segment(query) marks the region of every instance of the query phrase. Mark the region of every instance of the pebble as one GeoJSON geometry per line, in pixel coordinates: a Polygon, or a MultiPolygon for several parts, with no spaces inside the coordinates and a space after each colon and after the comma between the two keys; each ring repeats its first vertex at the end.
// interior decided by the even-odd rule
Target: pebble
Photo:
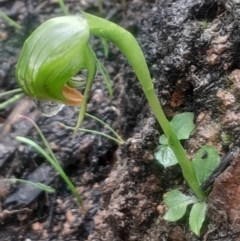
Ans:
{"type": "Polygon", "coordinates": [[[0,39],[2,40],[6,40],[8,36],[7,32],[0,32],[0,39]]]}

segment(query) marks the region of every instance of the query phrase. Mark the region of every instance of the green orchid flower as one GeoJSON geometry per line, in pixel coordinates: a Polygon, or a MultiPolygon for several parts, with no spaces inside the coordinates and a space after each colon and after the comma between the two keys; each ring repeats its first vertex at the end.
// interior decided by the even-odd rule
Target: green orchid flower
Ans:
{"type": "Polygon", "coordinates": [[[76,90],[70,83],[72,83],[75,75],[81,70],[85,69],[91,72],[87,74],[93,79],[96,72],[95,62],[88,44],[89,37],[90,33],[87,21],[84,16],[78,15],[80,16],[64,16],[51,19],[45,22],[35,30],[25,42],[16,67],[16,75],[18,83],[23,90],[34,99],[46,101],[53,101],[67,105],[81,106],[83,97],[81,93],[76,90]]]}

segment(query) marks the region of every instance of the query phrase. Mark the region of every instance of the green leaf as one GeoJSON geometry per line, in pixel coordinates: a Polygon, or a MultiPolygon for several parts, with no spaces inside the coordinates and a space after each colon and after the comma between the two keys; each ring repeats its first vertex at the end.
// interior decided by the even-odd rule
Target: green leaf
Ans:
{"type": "Polygon", "coordinates": [[[193,232],[198,236],[200,236],[200,231],[203,223],[205,219],[207,207],[207,204],[204,202],[200,202],[202,203],[195,203],[192,208],[190,213],[189,222],[190,227],[193,232]]]}
{"type": "Polygon", "coordinates": [[[189,112],[184,112],[186,113],[181,113],[174,116],[170,123],[172,125],[173,129],[177,136],[179,140],[186,139],[188,139],[190,135],[194,129],[195,128],[195,124],[193,123],[194,115],[193,113],[189,112]]]}
{"type": "Polygon", "coordinates": [[[104,65],[98,60],[96,56],[95,55],[95,59],[97,64],[98,69],[100,72],[107,87],[110,97],[113,97],[113,91],[112,87],[111,80],[110,76],[104,65]]]}
{"type": "Polygon", "coordinates": [[[199,185],[200,185],[209,177],[212,172],[218,165],[220,161],[220,159],[217,150],[210,146],[206,145],[202,147],[201,148],[197,153],[195,157],[192,162],[193,167],[195,171],[196,175],[199,185]]]}
{"type": "Polygon", "coordinates": [[[162,135],[161,135],[159,139],[159,143],[163,145],[168,145],[168,139],[167,139],[165,134],[164,134],[162,135]]]}
{"type": "Polygon", "coordinates": [[[102,38],[100,38],[103,48],[104,52],[104,57],[107,58],[108,58],[109,54],[109,45],[106,39],[102,38]]]}
{"type": "MultiPolygon", "coordinates": [[[[179,140],[184,140],[188,139],[190,135],[193,131],[195,127],[195,124],[193,123],[194,115],[192,112],[183,112],[185,113],[181,113],[174,116],[170,123],[173,128],[173,129],[179,140]]],[[[159,141],[160,141],[161,144],[167,144],[165,139],[167,139],[165,135],[163,136],[165,137],[160,137],[159,141]]]]}
{"type": "Polygon", "coordinates": [[[176,221],[183,217],[183,216],[185,213],[188,205],[194,203],[198,202],[198,199],[194,196],[187,196],[183,194],[179,191],[178,190],[174,190],[169,192],[168,192],[164,198],[163,202],[167,205],[168,209],[168,210],[164,216],[164,219],[168,221],[176,221]]]}
{"type": "Polygon", "coordinates": [[[13,178],[14,179],[4,179],[4,181],[17,182],[30,185],[40,189],[49,193],[53,193],[55,192],[55,188],[54,190],[53,188],[42,183],[39,183],[26,180],[21,179],[17,179],[13,178]]]}
{"type": "Polygon", "coordinates": [[[162,165],[166,168],[167,167],[172,166],[178,163],[177,159],[175,155],[170,147],[165,145],[160,145],[154,153],[155,159],[162,165]]]}

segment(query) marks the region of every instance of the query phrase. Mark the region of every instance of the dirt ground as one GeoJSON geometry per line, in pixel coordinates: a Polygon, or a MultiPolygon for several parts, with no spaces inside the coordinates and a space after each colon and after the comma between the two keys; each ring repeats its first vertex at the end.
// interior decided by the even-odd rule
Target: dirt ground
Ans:
{"type": "MultiPolygon", "coordinates": [[[[191,192],[185,183],[178,165],[164,170],[154,159],[153,153],[158,143],[158,138],[162,132],[151,111],[133,71],[124,57],[114,46],[110,45],[110,55],[105,59],[100,39],[92,38],[91,43],[99,59],[104,63],[112,79],[114,95],[111,99],[100,75],[96,76],[87,108],[87,112],[100,118],[116,130],[126,142],[120,147],[115,142],[100,136],[80,132],[72,139],[72,131],[64,129],[58,123],[74,126],[78,115],[78,108],[66,107],[57,115],[49,118],[42,116],[27,96],[0,110],[0,177],[5,178],[20,178],[47,184],[56,189],[56,193],[48,195],[28,185],[4,185],[0,181],[0,241],[155,241],[240,240],[239,177],[240,167],[239,162],[240,156],[235,157],[234,161],[216,180],[208,200],[209,204],[207,218],[200,238],[190,232],[187,218],[175,223],[168,223],[162,219],[166,209],[162,202],[164,193],[175,188],[187,193],[191,192]],[[20,113],[29,116],[36,121],[46,137],[58,159],[82,196],[86,207],[86,214],[82,214],[76,201],[64,182],[35,150],[16,141],[15,136],[25,136],[44,146],[31,124],[20,118],[20,113]]],[[[87,12],[98,15],[115,22],[132,32],[138,39],[146,57],[155,86],[156,92],[169,119],[178,113],[186,111],[195,112],[196,129],[190,139],[183,143],[189,157],[193,157],[198,149],[206,144],[216,147],[222,158],[234,146],[239,146],[240,118],[239,92],[240,88],[239,14],[240,6],[237,1],[197,0],[160,1],[128,0],[125,7],[118,1],[104,0],[101,14],[96,0],[65,0],[69,13],[76,14],[81,9],[87,12]]],[[[14,74],[14,69],[24,41],[39,24],[52,17],[63,15],[57,1],[53,0],[44,1],[0,0],[0,9],[22,26],[20,30],[12,27],[0,17],[0,92],[18,88],[14,74]]],[[[82,127],[110,134],[105,128],[93,120],[86,118],[82,127]]],[[[9,99],[4,97],[0,102],[9,99]]]]}

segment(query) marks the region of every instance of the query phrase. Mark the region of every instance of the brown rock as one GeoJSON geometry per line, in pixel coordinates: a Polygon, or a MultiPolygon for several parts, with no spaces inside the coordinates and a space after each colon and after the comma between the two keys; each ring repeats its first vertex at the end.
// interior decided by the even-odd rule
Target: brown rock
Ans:
{"type": "Polygon", "coordinates": [[[227,168],[225,172],[220,175],[216,180],[213,186],[213,189],[209,197],[209,203],[214,205],[215,209],[220,213],[225,213],[228,218],[228,222],[232,225],[232,228],[236,228],[236,226],[240,219],[240,207],[239,203],[240,197],[240,177],[239,179],[240,173],[240,155],[238,155],[233,162],[230,167],[227,168]]]}
{"type": "Polygon", "coordinates": [[[235,98],[230,92],[222,90],[218,90],[217,95],[217,96],[222,102],[225,107],[230,107],[234,106],[235,102],[236,104],[236,100],[235,98]]]}

